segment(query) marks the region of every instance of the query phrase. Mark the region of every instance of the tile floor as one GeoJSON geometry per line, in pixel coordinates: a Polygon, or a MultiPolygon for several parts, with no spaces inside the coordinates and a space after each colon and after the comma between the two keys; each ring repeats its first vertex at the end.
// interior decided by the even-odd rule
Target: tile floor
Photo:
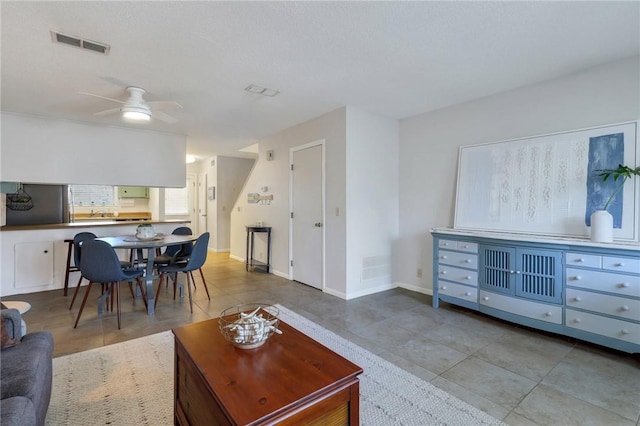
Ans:
{"type": "MultiPolygon", "coordinates": [[[[55,357],[167,330],[177,326],[218,316],[221,310],[234,304],[253,301],[279,303],[345,337],[467,402],[512,425],[640,425],[640,356],[622,353],[564,337],[527,329],[468,310],[445,304],[438,309],[431,308],[431,297],[402,289],[396,289],[348,301],[325,294],[315,289],[265,273],[246,273],[243,263],[228,259],[228,254],[210,253],[204,271],[211,297],[209,302],[197,276],[193,315],[189,311],[188,300],[173,300],[171,291],[162,291],[155,316],[148,317],[140,300],[132,300],[125,286],[122,293],[123,321],[122,329],[118,331],[115,314],[108,312],[98,317],[94,299],[90,298],[76,330],[72,327],[79,307],[78,300],[72,311],[68,310],[71,293],[66,298],[60,290],[6,297],[5,300],[24,300],[32,303],[32,309],[24,315],[30,332],[44,329],[52,331],[56,343],[55,357]]],[[[98,296],[99,288],[95,285],[92,291],[98,296]]]]}

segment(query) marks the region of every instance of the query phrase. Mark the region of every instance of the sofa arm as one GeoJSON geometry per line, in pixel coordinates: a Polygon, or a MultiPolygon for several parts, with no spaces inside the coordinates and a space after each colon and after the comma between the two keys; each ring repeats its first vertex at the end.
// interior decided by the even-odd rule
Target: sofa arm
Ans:
{"type": "Polygon", "coordinates": [[[22,320],[20,312],[16,309],[2,309],[0,312],[7,332],[10,338],[19,340],[23,337],[22,334],[22,320]]]}

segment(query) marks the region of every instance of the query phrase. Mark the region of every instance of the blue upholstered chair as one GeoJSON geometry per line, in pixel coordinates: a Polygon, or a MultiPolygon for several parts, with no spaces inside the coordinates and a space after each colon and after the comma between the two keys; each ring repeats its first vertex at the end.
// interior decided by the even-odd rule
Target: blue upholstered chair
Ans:
{"type": "Polygon", "coordinates": [[[112,303],[115,296],[117,308],[118,329],[121,329],[121,314],[119,285],[121,281],[131,282],[135,279],[140,289],[146,307],[146,298],[143,285],[140,277],[144,274],[142,269],[123,269],[120,261],[114,249],[106,242],[94,239],[83,242],[82,247],[82,255],[80,261],[80,268],[82,276],[86,278],[89,282],[76,320],[74,326],[76,328],[91,289],[93,283],[108,284],[112,299],[112,303]]]}
{"type": "MultiPolygon", "coordinates": [[[[157,303],[161,287],[164,279],[168,279],[166,274],[176,274],[180,272],[185,273],[191,313],[193,309],[191,286],[193,280],[193,276],[192,272],[201,268],[204,264],[206,260],[210,234],[206,231],[197,239],[189,256],[188,261],[158,266],[160,274],[159,286],[157,290],[155,303],[157,303]]],[[[204,285],[209,299],[211,298],[205,283],[204,285]]],[[[177,279],[174,279],[174,299],[175,297],[175,289],[177,279]]]]}
{"type": "MultiPolygon", "coordinates": [[[[80,232],[75,235],[73,240],[74,250],[73,248],[74,260],[74,265],[78,268],[80,268],[81,259],[82,251],[82,242],[89,240],[93,240],[98,237],[90,232],[80,232]]],[[[77,286],[74,292],[69,308],[71,310],[77,296],[82,281],[84,277],[81,271],[77,286]]],[[[129,268],[133,265],[129,262],[125,261],[120,261],[121,268],[129,268]]],[[[103,294],[105,285],[102,285],[103,294]]]]}

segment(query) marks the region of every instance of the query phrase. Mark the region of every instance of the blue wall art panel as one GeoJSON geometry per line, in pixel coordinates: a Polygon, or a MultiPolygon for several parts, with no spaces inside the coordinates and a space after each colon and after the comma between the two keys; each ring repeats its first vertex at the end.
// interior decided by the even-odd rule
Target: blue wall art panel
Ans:
{"type": "MultiPolygon", "coordinates": [[[[587,175],[587,189],[586,193],[587,197],[585,217],[586,226],[590,226],[590,216],[594,211],[604,209],[605,205],[609,199],[621,185],[621,181],[614,181],[612,176],[603,183],[602,177],[598,176],[598,171],[605,169],[614,169],[620,164],[624,164],[624,133],[611,134],[594,137],[589,138],[589,155],[587,175]]],[[[623,199],[623,191],[618,191],[606,210],[613,216],[614,228],[620,229],[622,225],[623,199]]]]}

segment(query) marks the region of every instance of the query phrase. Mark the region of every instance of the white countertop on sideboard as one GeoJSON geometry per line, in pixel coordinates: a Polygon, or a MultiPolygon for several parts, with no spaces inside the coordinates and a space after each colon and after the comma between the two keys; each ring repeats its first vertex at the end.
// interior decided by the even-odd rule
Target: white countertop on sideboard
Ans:
{"type": "Polygon", "coordinates": [[[609,243],[595,242],[586,237],[575,237],[557,236],[528,234],[505,232],[458,229],[450,228],[432,228],[430,233],[436,233],[463,236],[470,236],[515,241],[522,241],[557,244],[565,244],[575,246],[595,247],[616,249],[633,250],[640,251],[640,242],[634,241],[623,241],[617,240],[609,243]]]}

